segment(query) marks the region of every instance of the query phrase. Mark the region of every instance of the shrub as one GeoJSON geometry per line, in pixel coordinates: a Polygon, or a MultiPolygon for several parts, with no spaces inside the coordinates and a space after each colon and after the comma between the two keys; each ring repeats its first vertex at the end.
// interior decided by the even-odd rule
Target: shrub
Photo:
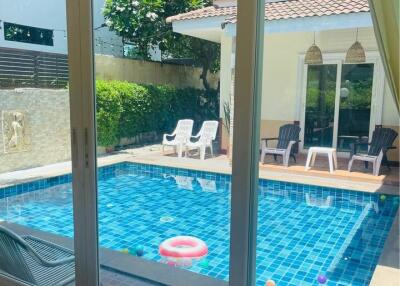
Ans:
{"type": "Polygon", "coordinates": [[[110,146],[116,144],[122,137],[131,138],[146,132],[155,132],[159,134],[172,131],[176,124],[177,120],[185,118],[190,118],[194,120],[196,124],[194,128],[198,128],[203,120],[217,119],[219,110],[218,100],[218,95],[216,91],[208,91],[191,88],[178,89],[174,87],[166,85],[146,85],[117,81],[104,81],[100,80],[96,82],[97,98],[97,117],[98,141],[100,146],[110,146]]]}
{"type": "Polygon", "coordinates": [[[97,136],[98,142],[100,146],[108,147],[113,145],[117,143],[119,139],[118,135],[119,127],[119,122],[122,110],[122,106],[120,97],[120,93],[116,90],[112,84],[109,84],[103,81],[96,81],[96,88],[97,128],[97,136]]]}

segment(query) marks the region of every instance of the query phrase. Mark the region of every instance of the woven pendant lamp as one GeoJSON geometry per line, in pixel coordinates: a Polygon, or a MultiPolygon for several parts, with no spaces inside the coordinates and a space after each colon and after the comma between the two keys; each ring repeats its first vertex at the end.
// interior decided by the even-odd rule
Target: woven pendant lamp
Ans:
{"type": "Polygon", "coordinates": [[[304,62],[306,64],[322,64],[323,62],[322,53],[320,49],[315,43],[315,31],[314,33],[314,42],[311,46],[307,51],[305,55],[305,59],[304,62]]]}
{"type": "Polygon", "coordinates": [[[358,40],[358,30],[357,28],[356,36],[356,40],[347,52],[345,62],[348,63],[362,63],[366,62],[366,58],[365,51],[361,44],[358,40]]]}

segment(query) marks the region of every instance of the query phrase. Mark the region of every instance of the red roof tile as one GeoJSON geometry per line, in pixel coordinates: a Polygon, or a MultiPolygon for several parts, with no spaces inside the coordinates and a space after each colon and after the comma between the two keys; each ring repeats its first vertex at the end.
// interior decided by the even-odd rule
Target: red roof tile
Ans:
{"type": "MultiPolygon", "coordinates": [[[[363,12],[369,12],[368,0],[290,0],[286,1],[265,3],[265,18],[270,21],[275,20],[297,18],[319,16],[334,15],[363,12]]],[[[211,6],[185,13],[176,15],[168,18],[167,21],[170,22],[203,18],[216,17],[224,17],[229,22],[236,22],[237,6],[224,7],[211,6]]]]}

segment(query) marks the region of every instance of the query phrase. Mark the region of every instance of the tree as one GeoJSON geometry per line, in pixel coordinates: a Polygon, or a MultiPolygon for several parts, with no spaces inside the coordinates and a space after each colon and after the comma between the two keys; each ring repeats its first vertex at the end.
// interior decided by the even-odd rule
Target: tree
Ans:
{"type": "Polygon", "coordinates": [[[203,68],[200,77],[206,90],[210,90],[211,87],[207,79],[208,72],[216,72],[219,68],[219,62],[220,48],[218,44],[204,40],[179,34],[173,32],[171,23],[167,23],[166,19],[171,16],[211,5],[212,0],[106,0],[104,10],[105,23],[110,29],[114,31],[126,41],[134,45],[137,49],[137,55],[144,59],[150,59],[150,49],[157,47],[161,50],[164,58],[188,58],[193,60],[195,65],[203,68]]]}

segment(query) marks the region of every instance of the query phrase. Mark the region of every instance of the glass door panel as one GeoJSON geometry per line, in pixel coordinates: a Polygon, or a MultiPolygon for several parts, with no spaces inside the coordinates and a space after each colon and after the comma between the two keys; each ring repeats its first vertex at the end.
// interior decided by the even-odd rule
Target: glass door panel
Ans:
{"type": "Polygon", "coordinates": [[[63,1],[41,1],[0,1],[0,156],[0,253],[0,285],[4,285],[2,278],[22,281],[30,285],[57,285],[61,282],[74,282],[74,248],[73,197],[71,167],[70,96],[68,87],[69,73],[67,46],[66,7],[63,1]],[[24,245],[30,245],[44,260],[53,261],[68,258],[66,262],[53,266],[44,266],[30,253],[26,251],[24,245]],[[10,235],[10,230],[18,236],[30,235],[18,242],[10,235]]]}
{"type": "Polygon", "coordinates": [[[108,0],[102,8],[94,2],[94,49],[95,53],[98,163],[98,218],[101,283],[108,283],[110,275],[118,276],[117,280],[128,280],[130,285],[151,285],[159,283],[170,285],[209,285],[229,280],[230,212],[230,170],[227,149],[231,149],[228,131],[233,113],[231,95],[234,54],[234,37],[223,37],[224,52],[220,53],[221,43],[207,40],[196,34],[186,36],[173,32],[173,25],[166,23],[166,17],[211,5],[210,1],[139,1],[108,0]],[[220,60],[225,62],[221,72],[225,79],[220,85],[217,70],[220,60]]]}
{"type": "Polygon", "coordinates": [[[372,88],[374,68],[374,64],[342,64],[342,70],[340,96],[339,116],[338,127],[338,151],[350,151],[350,144],[360,139],[368,139],[370,127],[371,108],[372,88]]]}
{"type": "Polygon", "coordinates": [[[306,101],[305,118],[305,124],[304,147],[318,146],[331,147],[333,142],[334,118],[336,86],[337,70],[337,65],[331,64],[327,65],[309,65],[307,73],[306,101]]]}

